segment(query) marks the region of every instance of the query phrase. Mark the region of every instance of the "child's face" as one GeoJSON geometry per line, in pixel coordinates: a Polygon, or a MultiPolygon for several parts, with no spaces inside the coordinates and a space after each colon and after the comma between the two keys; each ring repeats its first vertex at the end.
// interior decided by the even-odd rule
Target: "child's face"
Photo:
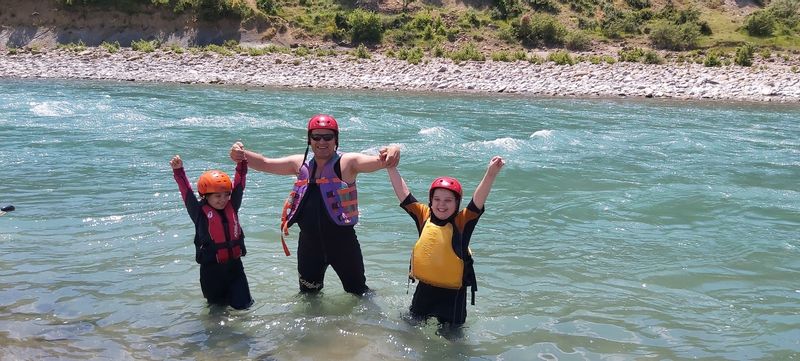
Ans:
{"type": "Polygon", "coordinates": [[[441,188],[435,188],[433,194],[431,201],[431,207],[435,216],[440,219],[446,219],[456,212],[456,196],[452,191],[441,188]]]}
{"type": "Polygon", "coordinates": [[[232,193],[228,192],[223,193],[209,193],[205,195],[208,204],[214,208],[220,210],[224,209],[230,199],[232,193]]]}

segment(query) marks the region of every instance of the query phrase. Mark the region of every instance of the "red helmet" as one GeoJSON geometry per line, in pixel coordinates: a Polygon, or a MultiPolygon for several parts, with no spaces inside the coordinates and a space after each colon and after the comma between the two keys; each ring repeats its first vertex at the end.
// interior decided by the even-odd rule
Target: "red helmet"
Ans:
{"type": "Polygon", "coordinates": [[[202,195],[210,193],[220,193],[231,192],[233,188],[230,177],[224,172],[217,170],[211,170],[202,174],[199,178],[197,183],[198,187],[198,192],[202,195]]]}
{"type": "Polygon", "coordinates": [[[317,114],[312,117],[309,121],[307,126],[308,134],[308,144],[310,144],[310,137],[312,130],[319,129],[328,129],[333,131],[336,137],[336,144],[338,147],[338,136],[339,130],[337,121],[332,116],[325,114],[317,114]]]}
{"type": "Polygon", "coordinates": [[[440,177],[435,179],[432,183],[429,192],[429,196],[431,199],[435,188],[441,188],[449,190],[455,193],[458,199],[462,199],[462,189],[461,185],[457,179],[450,177],[440,177]]]}

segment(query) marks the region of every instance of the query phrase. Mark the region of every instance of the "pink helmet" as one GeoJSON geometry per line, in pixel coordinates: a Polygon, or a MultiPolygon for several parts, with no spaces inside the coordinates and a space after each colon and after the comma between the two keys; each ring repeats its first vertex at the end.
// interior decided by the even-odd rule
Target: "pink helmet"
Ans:
{"type": "Polygon", "coordinates": [[[430,187],[429,193],[429,197],[432,198],[434,189],[441,188],[449,190],[455,193],[460,201],[462,197],[462,187],[458,180],[454,178],[450,177],[440,177],[435,179],[432,183],[430,187]]]}

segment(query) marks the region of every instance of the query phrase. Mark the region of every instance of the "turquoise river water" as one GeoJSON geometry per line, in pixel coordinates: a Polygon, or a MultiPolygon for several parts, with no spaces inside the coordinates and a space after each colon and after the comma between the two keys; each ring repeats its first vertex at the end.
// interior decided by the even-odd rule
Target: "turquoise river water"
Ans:
{"type": "MultiPolygon", "coordinates": [[[[134,360],[504,360],[790,360],[800,356],[800,107],[787,105],[632,100],[527,98],[502,95],[453,95],[273,89],[70,81],[0,79],[0,204],[15,204],[16,210],[0,217],[0,360],[85,359],[134,360]],[[441,331],[436,324],[410,325],[402,318],[411,301],[406,272],[416,232],[410,217],[400,209],[384,170],[358,176],[362,217],[357,230],[364,254],[368,283],[377,293],[363,300],[345,293],[331,268],[321,297],[298,296],[296,258],[283,256],[279,240],[279,212],[293,179],[251,171],[240,216],[250,251],[244,261],[256,305],[245,311],[208,307],[200,292],[192,242],[193,229],[171,175],[169,157],[180,153],[192,180],[209,167],[233,171],[227,148],[238,139],[248,148],[272,156],[301,153],[305,148],[305,123],[316,112],[332,113],[342,124],[341,150],[374,154],[381,146],[392,143],[402,146],[401,171],[417,198],[427,199],[427,187],[437,175],[457,176],[470,196],[493,154],[506,157],[472,241],[479,286],[475,306],[468,306],[468,319],[461,336],[441,331]]],[[[293,227],[288,243],[294,250],[298,230],[293,227]]]]}

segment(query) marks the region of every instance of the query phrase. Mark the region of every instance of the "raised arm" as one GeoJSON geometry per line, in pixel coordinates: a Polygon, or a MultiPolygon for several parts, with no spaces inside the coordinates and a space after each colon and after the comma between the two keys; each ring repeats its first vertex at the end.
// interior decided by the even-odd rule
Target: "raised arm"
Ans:
{"type": "Polygon", "coordinates": [[[238,163],[246,159],[249,168],[264,172],[281,175],[296,175],[301,165],[304,156],[299,154],[278,158],[268,158],[261,154],[252,151],[246,150],[241,142],[235,142],[232,146],[230,152],[230,156],[233,161],[238,163]]]}
{"type": "Polygon", "coordinates": [[[390,146],[381,148],[378,155],[369,155],[358,153],[345,153],[342,157],[341,163],[342,169],[342,175],[345,181],[349,183],[353,183],[358,173],[370,173],[384,168],[395,167],[399,164],[400,154],[400,148],[396,146],[390,146]]]}
{"type": "Polygon", "coordinates": [[[175,155],[170,161],[171,168],[173,169],[173,176],[179,188],[181,195],[182,199],[186,200],[188,196],[194,197],[192,187],[190,182],[186,176],[183,166],[183,162],[179,155],[175,155]]]}
{"type": "Polygon", "coordinates": [[[244,191],[246,184],[246,178],[248,167],[248,163],[247,158],[237,163],[235,170],[234,180],[233,185],[233,189],[231,195],[230,201],[234,209],[238,211],[241,205],[244,191]]]}
{"type": "Polygon", "coordinates": [[[173,176],[177,184],[186,208],[189,215],[193,221],[196,221],[195,217],[197,216],[200,206],[200,202],[195,196],[190,182],[185,173],[182,160],[179,155],[176,155],[170,160],[170,164],[173,170],[173,176]]]}
{"type": "Polygon", "coordinates": [[[505,163],[502,157],[494,156],[490,161],[485,174],[483,178],[476,189],[472,199],[474,203],[479,209],[483,209],[485,204],[486,199],[487,199],[494,181],[497,175],[505,163]]]}
{"type": "Polygon", "coordinates": [[[395,167],[388,167],[387,170],[388,175],[394,190],[399,201],[402,202],[407,198],[410,193],[406,183],[400,174],[398,169],[395,167]]]}

